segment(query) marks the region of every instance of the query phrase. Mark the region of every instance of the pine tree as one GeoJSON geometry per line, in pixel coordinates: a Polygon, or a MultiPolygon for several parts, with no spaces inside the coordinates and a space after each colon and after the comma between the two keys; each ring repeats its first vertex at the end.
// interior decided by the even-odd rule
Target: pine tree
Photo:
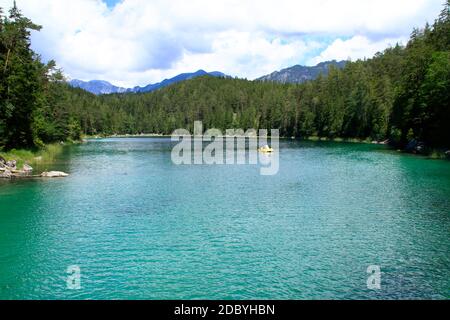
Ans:
{"type": "Polygon", "coordinates": [[[40,30],[40,26],[33,24],[29,19],[24,17],[18,9],[15,2],[13,6],[9,12],[9,16],[2,19],[1,39],[2,55],[0,72],[2,75],[0,82],[0,111],[2,119],[3,143],[7,149],[18,146],[33,147],[32,118],[33,112],[37,105],[39,97],[40,85],[40,65],[30,47],[30,30],[40,30]]]}

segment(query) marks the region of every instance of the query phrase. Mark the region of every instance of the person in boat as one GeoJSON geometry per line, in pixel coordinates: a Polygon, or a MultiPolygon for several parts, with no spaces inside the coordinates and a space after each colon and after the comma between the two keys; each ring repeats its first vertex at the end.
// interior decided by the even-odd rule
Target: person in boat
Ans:
{"type": "Polygon", "coordinates": [[[270,153],[274,152],[273,148],[272,148],[267,145],[264,146],[259,149],[260,152],[266,153],[270,153]]]}

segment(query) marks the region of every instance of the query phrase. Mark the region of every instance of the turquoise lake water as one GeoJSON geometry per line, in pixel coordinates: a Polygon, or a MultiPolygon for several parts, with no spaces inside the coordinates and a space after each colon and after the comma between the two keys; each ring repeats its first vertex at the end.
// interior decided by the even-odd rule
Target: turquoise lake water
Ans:
{"type": "Polygon", "coordinates": [[[65,179],[0,182],[0,299],[427,299],[450,299],[450,163],[396,153],[382,146],[358,144],[282,141],[280,145],[280,172],[274,176],[260,176],[258,166],[175,166],[171,161],[171,144],[168,139],[131,138],[92,140],[82,145],[68,147],[53,168],[69,172],[71,176],[65,179]],[[381,290],[367,289],[367,268],[371,265],[381,266],[381,290]],[[81,290],[67,289],[67,267],[77,265],[81,270],[81,290]]]}

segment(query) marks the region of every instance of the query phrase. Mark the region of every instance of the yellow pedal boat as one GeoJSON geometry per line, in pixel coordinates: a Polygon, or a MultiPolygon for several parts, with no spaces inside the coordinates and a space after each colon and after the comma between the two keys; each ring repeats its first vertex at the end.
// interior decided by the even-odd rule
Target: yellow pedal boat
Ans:
{"type": "Polygon", "coordinates": [[[274,151],[274,149],[269,147],[267,144],[266,146],[259,148],[259,152],[264,153],[273,153],[274,151]]]}

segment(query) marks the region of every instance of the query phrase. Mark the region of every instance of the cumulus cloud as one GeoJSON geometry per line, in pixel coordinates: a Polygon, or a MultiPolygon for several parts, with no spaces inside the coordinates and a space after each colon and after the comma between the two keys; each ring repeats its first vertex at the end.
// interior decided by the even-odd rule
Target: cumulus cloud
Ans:
{"type": "Polygon", "coordinates": [[[406,44],[409,38],[405,37],[383,39],[376,41],[371,41],[368,37],[357,35],[348,40],[337,39],[321,53],[308,61],[308,65],[315,65],[320,62],[331,60],[345,60],[350,59],[352,60],[370,58],[378,52],[382,52],[386,48],[395,46],[397,44],[406,44]]]}
{"type": "MultiPolygon", "coordinates": [[[[198,69],[217,70],[231,75],[252,79],[275,70],[297,64],[309,64],[331,59],[361,58],[370,56],[391,44],[406,40],[412,28],[433,20],[441,8],[441,0],[310,0],[220,0],[212,2],[208,0],[151,0],[123,0],[113,7],[108,7],[102,0],[17,0],[18,5],[25,14],[44,27],[42,31],[33,35],[33,48],[46,59],[55,59],[70,77],[84,79],[104,79],[123,86],[143,85],[170,77],[182,72],[190,72],[198,69]],[[332,39],[327,42],[320,39],[332,39]]],[[[13,0],[0,0],[0,7],[9,7],[13,0]]]]}

